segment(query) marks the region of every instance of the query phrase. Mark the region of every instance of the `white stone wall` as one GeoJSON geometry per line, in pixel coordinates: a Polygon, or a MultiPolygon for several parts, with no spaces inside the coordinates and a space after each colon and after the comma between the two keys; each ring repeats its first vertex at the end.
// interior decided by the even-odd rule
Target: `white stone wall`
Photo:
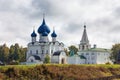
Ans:
{"type": "Polygon", "coordinates": [[[52,56],[51,61],[53,63],[63,64],[62,63],[62,59],[66,60],[65,61],[66,64],[67,62],[67,58],[65,52],[61,52],[60,55],[58,55],[52,56]]]}
{"type": "Polygon", "coordinates": [[[104,64],[108,62],[111,62],[110,58],[109,60],[110,54],[109,52],[90,52],[92,51],[82,52],[82,51],[77,53],[80,55],[84,55],[82,56],[86,57],[86,64],[104,64]]]}
{"type": "Polygon", "coordinates": [[[73,56],[71,57],[67,57],[67,63],[70,64],[85,64],[85,61],[87,60],[83,59],[79,59],[81,58],[78,56],[73,56]]]}
{"type": "Polygon", "coordinates": [[[51,59],[51,63],[58,63],[59,65],[59,56],[52,56],[51,59]]]}
{"type": "Polygon", "coordinates": [[[111,61],[109,57],[110,57],[110,53],[106,52],[102,52],[104,53],[98,53],[97,56],[97,64],[104,64],[108,62],[112,63],[111,62],[111,61]]]}

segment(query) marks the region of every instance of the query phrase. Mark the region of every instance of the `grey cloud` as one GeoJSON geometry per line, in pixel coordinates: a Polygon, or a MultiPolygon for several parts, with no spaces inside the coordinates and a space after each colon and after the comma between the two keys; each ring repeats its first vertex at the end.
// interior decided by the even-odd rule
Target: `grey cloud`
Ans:
{"type": "Polygon", "coordinates": [[[79,0],[79,3],[83,5],[91,5],[96,4],[100,2],[100,0],[79,0]]]}
{"type": "Polygon", "coordinates": [[[112,27],[110,27],[112,28],[108,31],[113,34],[115,33],[119,33],[120,35],[120,23],[119,25],[115,25],[112,27]]]}
{"type": "MultiPolygon", "coordinates": [[[[24,41],[29,42],[28,40],[31,40],[30,33],[31,35],[33,25],[37,24],[38,25],[42,24],[38,22],[41,18],[43,13],[45,12],[47,16],[47,21],[51,23],[47,25],[54,26],[55,23],[55,25],[62,26],[60,27],[59,28],[60,34],[58,34],[58,40],[62,41],[65,43],[71,42],[77,40],[79,41],[81,37],[84,23],[81,22],[83,21],[75,21],[77,18],[87,20],[86,22],[88,34],[89,34],[88,37],[94,37],[91,39],[96,39],[96,41],[98,41],[98,45],[101,45],[99,42],[106,40],[108,43],[112,41],[112,40],[107,39],[109,38],[111,39],[119,33],[120,28],[119,27],[119,21],[120,19],[118,19],[120,15],[120,7],[114,7],[113,12],[113,13],[106,16],[102,15],[107,12],[106,5],[101,3],[105,1],[97,0],[75,0],[73,7],[71,7],[73,0],[64,1],[58,0],[31,0],[30,5],[16,5],[16,2],[13,0],[0,0],[0,22],[2,22],[4,23],[0,25],[4,27],[5,28],[1,28],[2,32],[4,32],[6,33],[0,36],[5,37],[2,39],[7,40],[5,36],[8,36],[8,38],[12,37],[11,40],[19,39],[24,41]],[[99,7],[100,7],[100,11],[101,9],[100,13],[104,13],[103,14],[96,14],[99,13],[99,10],[96,9],[99,7]],[[104,7],[105,11],[101,12],[103,9],[104,7]],[[80,3],[80,7],[78,4],[75,3],[80,3]],[[90,14],[85,14],[88,12],[90,14]],[[112,37],[110,36],[111,34],[112,36],[112,37]],[[101,39],[105,38],[104,39],[104,40],[101,39]],[[101,6],[103,7],[102,9],[101,6]],[[78,36],[79,33],[79,38],[78,36]]],[[[39,26],[35,27],[38,28],[38,27],[39,26]]],[[[111,6],[110,2],[109,3],[111,6]]]]}
{"type": "Polygon", "coordinates": [[[80,31],[80,30],[83,25],[76,23],[68,23],[67,27],[65,27],[65,31],[69,33],[75,33],[79,31],[80,31]]]}
{"type": "Polygon", "coordinates": [[[113,11],[113,16],[114,14],[116,18],[120,18],[120,6],[118,7],[113,11]]]}
{"type": "Polygon", "coordinates": [[[31,18],[36,18],[41,17],[43,13],[47,14],[47,16],[53,16],[54,15],[55,17],[56,13],[55,12],[57,11],[55,7],[53,5],[49,0],[43,0],[45,1],[41,0],[33,0],[32,2],[32,6],[35,12],[32,13],[35,13],[31,15],[31,18]]]}

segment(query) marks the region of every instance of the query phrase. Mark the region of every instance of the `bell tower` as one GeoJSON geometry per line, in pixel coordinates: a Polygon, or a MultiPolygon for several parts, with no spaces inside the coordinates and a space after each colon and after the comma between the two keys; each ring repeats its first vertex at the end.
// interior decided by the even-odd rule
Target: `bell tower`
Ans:
{"type": "Polygon", "coordinates": [[[82,38],[79,45],[79,50],[86,50],[91,48],[91,44],[90,46],[89,42],[86,29],[86,25],[84,25],[84,29],[83,33],[82,38]]]}

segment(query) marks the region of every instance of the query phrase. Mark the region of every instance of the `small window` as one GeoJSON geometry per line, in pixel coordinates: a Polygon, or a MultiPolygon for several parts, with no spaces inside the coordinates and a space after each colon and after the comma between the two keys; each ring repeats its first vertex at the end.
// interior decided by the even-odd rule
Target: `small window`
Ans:
{"type": "Polygon", "coordinates": [[[32,50],[30,50],[30,54],[32,55],[32,50]]]}
{"type": "Polygon", "coordinates": [[[48,50],[46,52],[48,55],[48,50]]]}
{"type": "Polygon", "coordinates": [[[42,50],[42,55],[44,52],[44,50],[42,50]]]}
{"type": "Polygon", "coordinates": [[[82,50],[84,50],[84,44],[82,47],[82,50]]]}
{"type": "Polygon", "coordinates": [[[38,50],[36,50],[36,54],[38,54],[38,50]]]}
{"type": "Polygon", "coordinates": [[[94,55],[94,53],[91,54],[94,55]]]}

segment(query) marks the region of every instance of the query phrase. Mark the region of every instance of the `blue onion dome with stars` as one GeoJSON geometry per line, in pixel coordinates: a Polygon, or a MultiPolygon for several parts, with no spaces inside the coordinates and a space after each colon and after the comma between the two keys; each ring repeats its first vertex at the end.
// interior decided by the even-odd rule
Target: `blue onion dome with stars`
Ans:
{"type": "Polygon", "coordinates": [[[48,36],[48,34],[45,30],[42,34],[42,36],[48,36]]]}
{"type": "Polygon", "coordinates": [[[53,34],[52,32],[51,37],[57,37],[57,33],[56,35],[55,30],[53,30],[53,34]]]}
{"type": "Polygon", "coordinates": [[[38,29],[38,33],[40,34],[45,32],[44,31],[48,33],[49,35],[50,31],[49,27],[46,25],[45,20],[43,17],[43,21],[41,25],[38,29]]]}
{"type": "Polygon", "coordinates": [[[34,32],[36,31],[34,29],[31,35],[31,37],[36,37],[38,35],[34,32]]]}

